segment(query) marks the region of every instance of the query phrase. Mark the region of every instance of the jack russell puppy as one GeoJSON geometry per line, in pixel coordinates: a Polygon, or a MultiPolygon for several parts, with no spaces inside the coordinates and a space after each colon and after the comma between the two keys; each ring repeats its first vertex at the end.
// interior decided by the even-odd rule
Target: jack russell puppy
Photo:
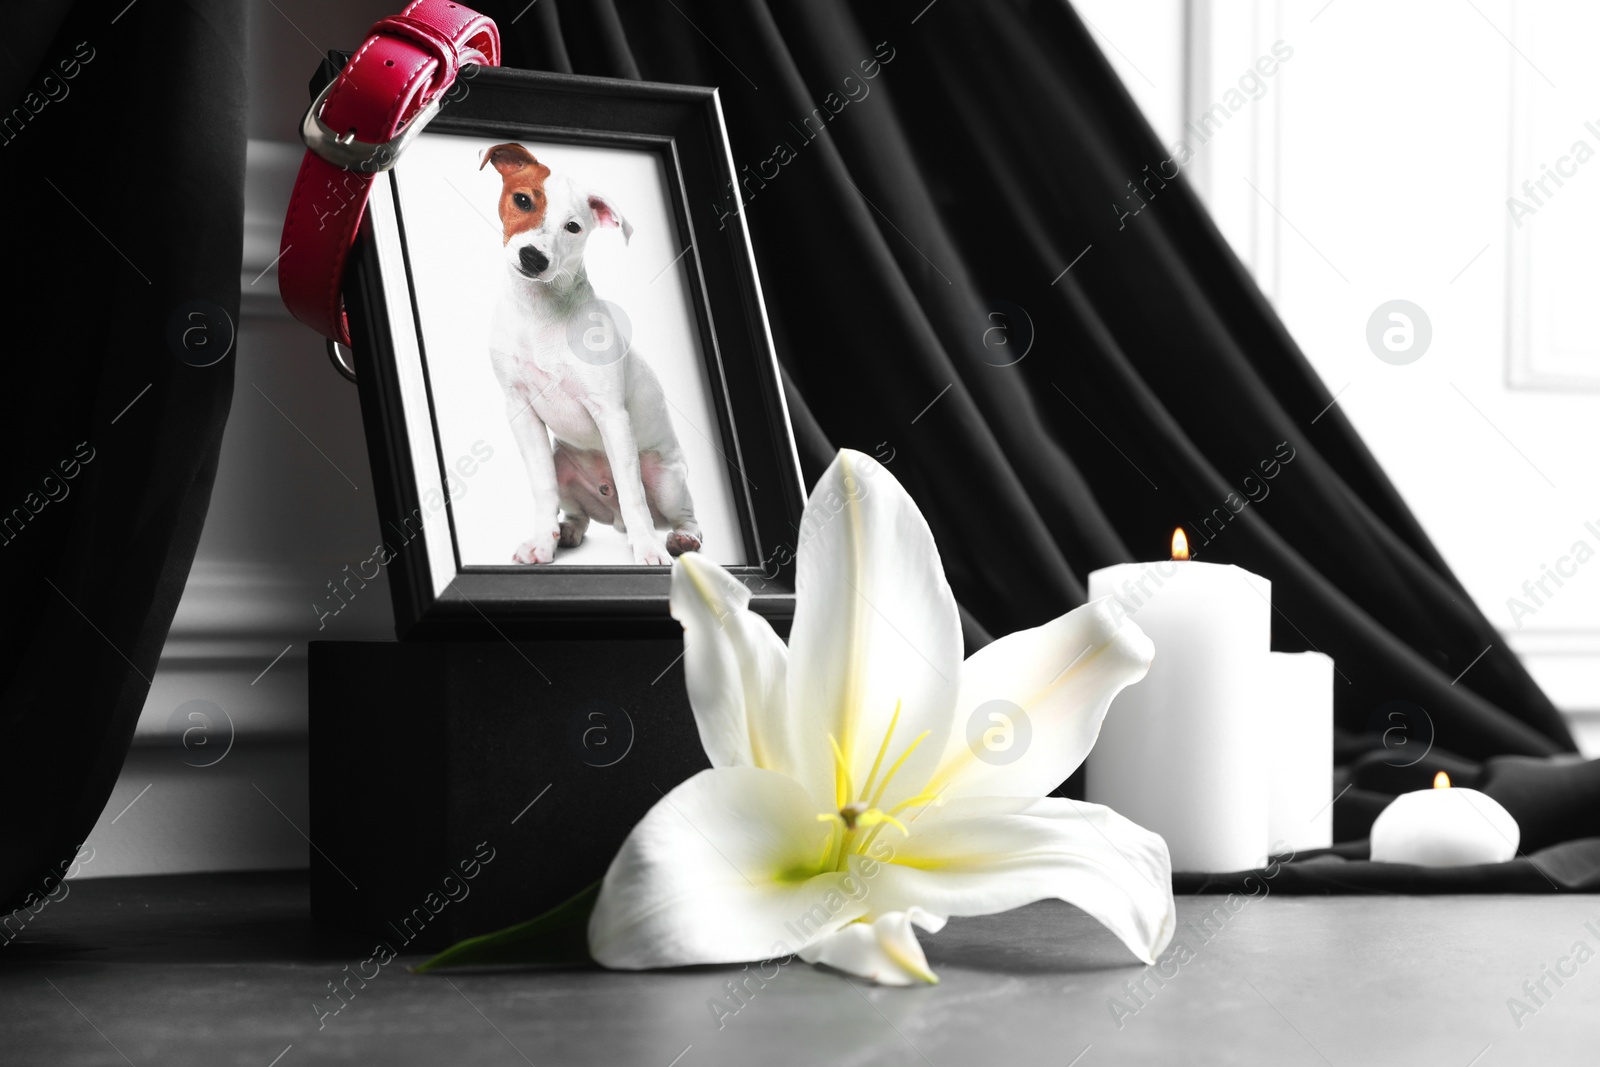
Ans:
{"type": "Polygon", "coordinates": [[[627,344],[587,278],[583,253],[593,231],[619,227],[626,243],[633,228],[603,196],[580,189],[539,162],[520,144],[502,144],[485,151],[479,168],[492,165],[503,179],[497,210],[503,225],[504,286],[494,312],[490,348],[492,367],[507,400],[507,416],[527,470],[538,522],[532,537],[517,548],[512,559],[519,564],[551,563],[557,547],[579,546],[592,520],[626,533],[635,564],[668,565],[672,556],[699,549],[703,536],[693,514],[685,460],[672,426],[661,384],[647,362],[627,344]],[[663,543],[656,530],[670,531],[663,543]]]}

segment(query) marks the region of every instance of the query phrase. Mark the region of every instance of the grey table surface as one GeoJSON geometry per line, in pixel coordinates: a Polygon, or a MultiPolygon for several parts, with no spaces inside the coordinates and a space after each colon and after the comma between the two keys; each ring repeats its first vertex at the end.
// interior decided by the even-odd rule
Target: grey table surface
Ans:
{"type": "Polygon", "coordinates": [[[596,969],[528,970],[412,976],[403,967],[422,958],[401,956],[342,1001],[325,1001],[330,988],[368,955],[367,941],[312,926],[303,872],[75,881],[65,899],[47,905],[0,948],[0,1064],[297,1067],[308,1064],[600,1064],[693,1067],[710,1064],[1074,1065],[1132,1064],[1419,1065],[1600,1064],[1600,896],[1309,897],[1179,898],[1179,938],[1190,951],[1170,953],[1163,973],[1140,966],[1095,922],[1064,903],[1040,903],[1005,915],[956,920],[923,943],[942,984],[909,990],[879,988],[795,961],[751,979],[737,968],[703,967],[651,973],[610,973],[596,969]],[[734,978],[744,981],[743,998],[729,999],[734,978]]]}

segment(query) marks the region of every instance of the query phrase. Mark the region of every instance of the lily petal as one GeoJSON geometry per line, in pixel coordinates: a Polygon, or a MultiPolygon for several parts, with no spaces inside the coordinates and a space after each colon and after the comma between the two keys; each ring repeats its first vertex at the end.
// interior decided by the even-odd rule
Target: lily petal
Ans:
{"type": "Polygon", "coordinates": [[[938,978],[931,970],[913,929],[913,924],[934,933],[943,927],[944,920],[931,916],[921,908],[913,907],[908,910],[884,914],[871,921],[856,921],[800,949],[798,954],[805,962],[826,964],[838,970],[890,986],[908,986],[920,982],[937,985],[938,978]]]}
{"type": "Polygon", "coordinates": [[[968,797],[925,809],[912,825],[909,839],[878,842],[874,860],[864,855],[851,856],[851,867],[869,887],[864,898],[875,916],[919,906],[939,916],[993,914],[1043,899],[1057,898],[1075,905],[1103,923],[1143,962],[1152,963],[1170,941],[1176,926],[1170,860],[1165,840],[1102,806],[1052,796],[1037,800],[968,797]]]}
{"type": "Polygon", "coordinates": [[[831,827],[816,820],[816,807],[804,788],[787,776],[763,769],[726,767],[702,771],[664,796],[634,828],[606,872],[588,929],[591,956],[607,967],[627,969],[754,961],[792,953],[796,944],[837,929],[865,912],[864,893],[846,872],[815,873],[831,827]]]}
{"type": "Polygon", "coordinates": [[[684,663],[688,694],[703,747],[714,767],[753,766],[790,773],[786,732],[786,647],[766,620],[748,609],[750,590],[721,566],[695,553],[685,553],[674,562],[669,603],[671,615],[683,625],[685,642],[684,663]]]}
{"type": "Polygon", "coordinates": [[[901,484],[876,460],[858,452],[842,449],[814,488],[805,511],[797,564],[797,601],[790,641],[789,702],[797,777],[830,808],[836,802],[836,760],[829,735],[838,743],[857,796],[864,791],[876,763],[879,785],[895,762],[920,735],[927,734],[899,769],[881,801],[885,809],[920,790],[936,766],[950,730],[961,661],[961,633],[957,609],[927,523],[901,484]],[[900,715],[885,745],[897,708],[900,715]]]}
{"type": "Polygon", "coordinates": [[[999,796],[1038,797],[1050,794],[1081,765],[1096,740],[1114,695],[1146,675],[1154,654],[1153,642],[1106,597],[1082,606],[1042,626],[1008,635],[979,650],[963,664],[957,718],[929,792],[954,796],[999,796]]]}

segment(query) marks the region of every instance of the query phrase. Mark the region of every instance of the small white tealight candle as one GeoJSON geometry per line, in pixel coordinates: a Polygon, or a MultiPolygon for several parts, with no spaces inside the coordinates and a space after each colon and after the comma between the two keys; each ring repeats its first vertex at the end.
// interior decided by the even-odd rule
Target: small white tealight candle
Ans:
{"type": "Polygon", "coordinates": [[[1370,831],[1370,858],[1374,861],[1441,867],[1505,862],[1515,857],[1520,841],[1520,827],[1508,811],[1497,801],[1478,790],[1452,787],[1448,775],[1441,770],[1435,777],[1433,788],[1400,794],[1375,820],[1370,831]]]}

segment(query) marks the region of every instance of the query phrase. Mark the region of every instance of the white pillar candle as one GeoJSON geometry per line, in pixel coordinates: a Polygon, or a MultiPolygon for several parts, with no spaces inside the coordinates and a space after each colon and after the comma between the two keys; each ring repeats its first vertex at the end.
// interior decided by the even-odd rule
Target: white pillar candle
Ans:
{"type": "Polygon", "coordinates": [[[1262,866],[1267,855],[1269,782],[1261,725],[1261,704],[1270,639],[1270,582],[1239,567],[1189,561],[1181,530],[1174,537],[1174,560],[1107,567],[1090,574],[1089,598],[1112,596],[1153,642],[1156,650],[1148,676],[1115,697],[1087,765],[1087,800],[1107,806],[1167,839],[1174,870],[1221,872],[1262,866]]]}
{"type": "Polygon", "coordinates": [[[1515,856],[1520,843],[1520,826],[1500,803],[1476,789],[1451,787],[1447,773],[1440,771],[1435,778],[1434,788],[1400,794],[1375,820],[1370,831],[1370,858],[1375,861],[1438,867],[1506,862],[1515,856]]]}
{"type": "Polygon", "coordinates": [[[1320,652],[1268,654],[1264,727],[1270,778],[1269,845],[1274,852],[1327,848],[1332,844],[1333,748],[1333,660],[1320,652]]]}

